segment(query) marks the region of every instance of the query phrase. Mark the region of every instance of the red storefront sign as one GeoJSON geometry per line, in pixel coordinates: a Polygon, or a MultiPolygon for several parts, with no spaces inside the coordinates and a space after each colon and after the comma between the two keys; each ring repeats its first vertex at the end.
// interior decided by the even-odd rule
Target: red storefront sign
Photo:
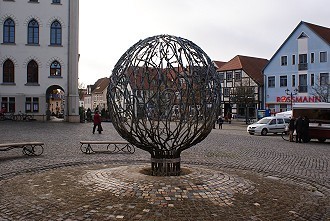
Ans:
{"type": "MultiPolygon", "coordinates": [[[[312,103],[321,102],[321,98],[317,96],[292,96],[292,102],[299,103],[308,103],[306,102],[312,103]]],[[[282,96],[280,97],[276,97],[276,101],[279,102],[287,102],[287,103],[291,102],[291,97],[289,96],[282,96]]]]}

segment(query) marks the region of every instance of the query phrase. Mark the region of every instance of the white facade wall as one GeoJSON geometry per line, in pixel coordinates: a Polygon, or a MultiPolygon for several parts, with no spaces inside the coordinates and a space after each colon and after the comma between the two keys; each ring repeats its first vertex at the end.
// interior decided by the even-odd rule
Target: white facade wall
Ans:
{"type": "MultiPolygon", "coordinates": [[[[39,97],[39,112],[33,113],[36,118],[43,119],[47,109],[46,100],[46,92],[49,87],[55,85],[64,90],[66,106],[64,114],[67,115],[68,109],[72,109],[72,105],[78,110],[77,104],[68,103],[68,92],[71,85],[69,85],[69,74],[73,75],[73,79],[78,77],[78,73],[69,73],[69,65],[78,66],[69,62],[69,42],[73,40],[69,38],[69,30],[70,14],[70,5],[74,6],[78,7],[78,0],[62,0],[60,4],[52,4],[52,0],[39,0],[38,2],[22,1],[1,1],[0,14],[0,24],[3,32],[4,21],[8,18],[14,19],[15,25],[15,43],[11,44],[3,43],[3,34],[0,35],[0,97],[15,97],[15,112],[21,111],[25,113],[25,97],[39,97]],[[50,26],[56,19],[61,23],[62,31],[62,45],[58,46],[54,46],[50,45],[50,26]],[[39,24],[39,45],[27,45],[28,27],[28,23],[34,18],[39,24]],[[15,69],[15,77],[14,84],[3,84],[3,64],[7,59],[11,59],[14,63],[15,69]],[[31,60],[35,60],[38,65],[38,85],[27,85],[27,65],[31,60]],[[61,77],[50,76],[50,64],[57,59],[61,66],[61,77]]],[[[74,53],[78,55],[78,47],[74,53]]],[[[76,43],[79,40],[75,39],[76,43]]]]}
{"type": "Polygon", "coordinates": [[[265,96],[265,105],[267,109],[270,108],[273,114],[291,109],[291,92],[293,92],[293,104],[298,102],[301,103],[308,103],[306,102],[315,103],[320,102],[313,92],[312,77],[314,75],[315,86],[319,80],[320,73],[330,73],[330,45],[326,42],[305,24],[302,21],[274,55],[264,70],[265,82],[264,80],[265,96]],[[295,95],[294,90],[299,88],[301,84],[300,79],[303,75],[307,75],[307,92],[299,92],[295,95]],[[299,70],[299,54],[307,54],[307,70],[299,70]],[[327,52],[327,62],[320,62],[320,52],[327,52]],[[280,86],[280,76],[287,76],[287,86],[280,86]],[[269,77],[275,77],[275,87],[269,87],[268,83],[269,77]],[[287,65],[281,65],[281,56],[287,56],[287,65]],[[299,38],[303,32],[307,37],[303,38],[299,38]],[[314,62],[311,61],[312,52],[314,55],[314,62]],[[284,91],[289,88],[289,95],[284,91]],[[295,79],[293,83],[293,75],[295,79]],[[293,62],[293,57],[296,60],[293,62]]]}

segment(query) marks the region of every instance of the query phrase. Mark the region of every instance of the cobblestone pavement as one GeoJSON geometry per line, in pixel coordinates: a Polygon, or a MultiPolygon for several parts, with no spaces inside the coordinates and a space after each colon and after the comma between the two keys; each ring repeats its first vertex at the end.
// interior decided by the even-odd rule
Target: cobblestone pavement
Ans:
{"type": "Polygon", "coordinates": [[[104,134],[92,134],[92,126],[89,122],[84,124],[2,121],[0,125],[0,142],[40,141],[45,142],[45,153],[38,157],[27,157],[18,149],[0,152],[0,221],[5,220],[330,220],[330,143],[311,142],[307,144],[292,143],[285,141],[278,135],[260,136],[252,136],[246,133],[246,126],[241,123],[224,124],[222,130],[214,129],[206,140],[182,153],[181,158],[184,175],[177,177],[154,177],[146,175],[150,158],[149,154],[139,149],[133,154],[118,153],[110,154],[103,151],[87,155],[80,151],[80,140],[120,140],[120,137],[113,128],[111,123],[103,123],[104,134]]]}

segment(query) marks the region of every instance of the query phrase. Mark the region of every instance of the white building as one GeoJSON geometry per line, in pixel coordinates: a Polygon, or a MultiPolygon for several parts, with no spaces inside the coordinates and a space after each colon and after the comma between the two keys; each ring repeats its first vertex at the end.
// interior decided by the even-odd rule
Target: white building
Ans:
{"type": "Polygon", "coordinates": [[[33,114],[36,120],[44,120],[46,112],[50,107],[50,100],[54,91],[58,89],[62,90],[64,94],[63,102],[64,106],[64,116],[66,121],[73,122],[79,122],[78,70],[78,45],[79,11],[79,0],[29,0],[24,1],[20,0],[1,0],[0,5],[0,23],[3,34],[0,37],[0,96],[1,108],[7,112],[16,113],[20,112],[33,114]]]}
{"type": "Polygon", "coordinates": [[[289,110],[291,110],[293,103],[315,103],[325,101],[329,101],[330,94],[329,83],[330,63],[329,59],[330,45],[330,28],[329,28],[301,21],[272,57],[267,65],[264,69],[265,83],[265,104],[266,108],[271,110],[272,114],[289,110]],[[322,89],[322,93],[316,93],[315,89],[322,89]]]}

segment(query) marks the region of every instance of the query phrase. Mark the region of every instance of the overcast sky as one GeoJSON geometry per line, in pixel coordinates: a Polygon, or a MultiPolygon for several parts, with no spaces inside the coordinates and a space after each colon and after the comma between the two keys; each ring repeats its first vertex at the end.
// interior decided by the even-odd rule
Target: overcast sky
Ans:
{"type": "Polygon", "coordinates": [[[205,51],[212,60],[223,61],[228,61],[236,55],[242,55],[269,59],[286,39],[300,22],[304,21],[330,28],[330,0],[324,0],[95,0],[91,1],[80,0],[80,41],[79,82],[85,85],[94,84],[97,79],[104,77],[109,77],[117,61],[128,48],[141,39],[161,34],[170,34],[191,40],[205,51]]]}

